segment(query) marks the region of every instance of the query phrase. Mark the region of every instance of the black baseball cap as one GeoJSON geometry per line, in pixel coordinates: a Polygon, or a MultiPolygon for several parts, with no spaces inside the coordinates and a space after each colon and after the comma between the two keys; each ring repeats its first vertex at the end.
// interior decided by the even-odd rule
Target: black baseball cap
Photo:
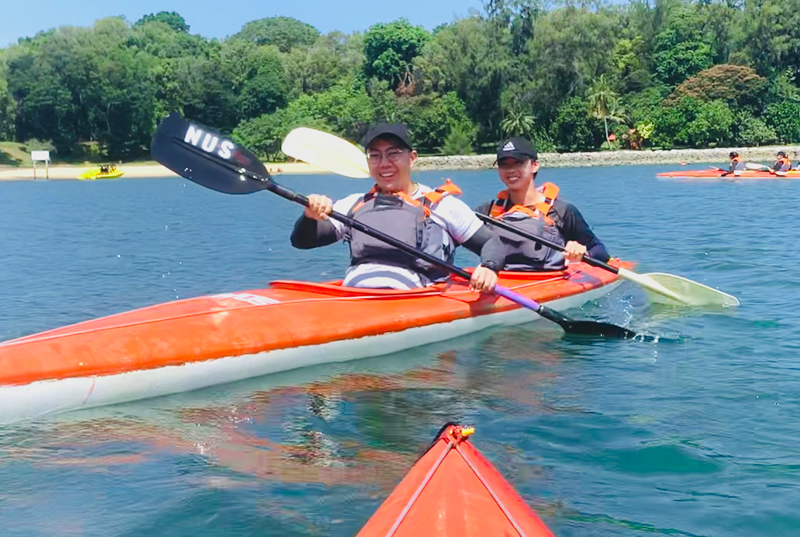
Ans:
{"type": "Polygon", "coordinates": [[[413,149],[407,129],[406,125],[400,124],[395,124],[381,123],[373,126],[369,130],[365,135],[362,142],[365,149],[376,139],[380,137],[392,136],[400,140],[409,150],[413,149]]]}
{"type": "Polygon", "coordinates": [[[501,142],[497,152],[497,157],[494,164],[503,158],[510,157],[520,161],[528,159],[536,161],[538,158],[538,154],[529,141],[521,137],[512,137],[501,142]]]}

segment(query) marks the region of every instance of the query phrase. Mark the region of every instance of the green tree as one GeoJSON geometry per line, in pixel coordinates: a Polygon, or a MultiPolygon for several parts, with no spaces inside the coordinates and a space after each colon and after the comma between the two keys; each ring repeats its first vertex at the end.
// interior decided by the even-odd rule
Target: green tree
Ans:
{"type": "Polygon", "coordinates": [[[685,126],[682,135],[689,144],[695,147],[703,147],[713,144],[720,144],[732,139],[733,135],[732,128],[735,120],[734,113],[724,101],[718,100],[701,103],[693,120],[685,126]]]}
{"type": "Polygon", "coordinates": [[[415,81],[420,91],[431,91],[442,94],[453,91],[464,102],[468,116],[479,126],[478,141],[494,143],[501,136],[500,125],[503,118],[503,111],[501,103],[497,96],[502,94],[507,85],[514,80],[517,60],[508,52],[510,37],[507,32],[498,30],[490,23],[474,15],[439,28],[434,33],[433,37],[424,48],[423,55],[414,60],[415,81]]]}
{"type": "Polygon", "coordinates": [[[441,150],[442,154],[447,155],[467,155],[472,154],[472,147],[475,137],[475,128],[471,129],[461,125],[457,124],[451,127],[449,132],[445,138],[441,150]]]}
{"type": "Polygon", "coordinates": [[[642,35],[638,34],[630,38],[620,38],[616,43],[612,52],[614,65],[618,73],[621,87],[624,92],[638,92],[652,85],[652,77],[646,65],[645,43],[642,35]]]}
{"type": "Polygon", "coordinates": [[[484,7],[488,20],[506,30],[511,35],[510,47],[513,54],[523,54],[528,42],[534,35],[534,23],[536,18],[544,12],[543,3],[538,0],[485,0],[484,7]]]}
{"type": "Polygon", "coordinates": [[[246,23],[240,31],[231,38],[234,39],[242,39],[260,45],[273,45],[278,47],[281,52],[287,52],[296,47],[301,47],[313,45],[319,37],[319,31],[312,26],[293,18],[280,16],[264,18],[246,23]]]}
{"type": "Polygon", "coordinates": [[[8,75],[7,68],[1,49],[0,52],[0,139],[11,139],[14,131],[15,113],[15,103],[9,90],[8,81],[8,75]]]}
{"type": "Polygon", "coordinates": [[[656,74],[664,83],[674,86],[680,83],[687,78],[711,66],[713,59],[713,55],[708,35],[704,32],[699,21],[688,7],[684,7],[673,17],[668,25],[654,37],[654,60],[656,67],[656,74]]]}
{"type": "Polygon", "coordinates": [[[375,115],[374,106],[364,87],[354,79],[347,81],[343,81],[324,92],[313,95],[303,95],[289,104],[287,108],[292,117],[300,117],[313,118],[330,126],[336,134],[341,135],[352,140],[357,140],[373,120],[375,115]]]}
{"type": "Polygon", "coordinates": [[[591,9],[582,7],[567,6],[536,18],[533,40],[529,42],[525,65],[526,76],[530,81],[526,104],[539,112],[541,118],[553,120],[563,101],[572,96],[583,96],[596,78],[604,74],[610,76],[615,70],[613,52],[621,29],[621,21],[618,12],[608,8],[591,9]]]}
{"type": "Polygon", "coordinates": [[[373,76],[390,83],[394,88],[413,85],[413,79],[411,67],[413,59],[420,55],[425,44],[430,39],[430,34],[420,26],[412,26],[405,18],[386,24],[380,23],[372,26],[367,32],[364,39],[364,48],[365,62],[364,67],[365,75],[369,78],[373,76]]]}
{"type": "Polygon", "coordinates": [[[288,133],[293,129],[300,126],[315,128],[327,132],[334,132],[330,125],[320,118],[303,115],[303,111],[292,107],[279,110],[271,114],[267,114],[241,122],[233,132],[233,139],[247,147],[260,157],[272,161],[284,160],[285,156],[281,151],[282,142],[288,133]]]}
{"type": "Polygon", "coordinates": [[[800,142],[800,103],[789,101],[775,102],[767,106],[764,117],[768,125],[774,129],[776,133],[778,141],[782,143],[793,143],[800,142]]]}
{"type": "Polygon", "coordinates": [[[775,130],[768,125],[763,119],[754,117],[750,113],[745,111],[737,115],[735,123],[735,140],[737,144],[745,146],[757,146],[769,144],[776,142],[778,138],[775,130]]]}
{"type": "Polygon", "coordinates": [[[172,11],[172,12],[161,11],[160,13],[145,15],[135,23],[134,27],[144,25],[150,22],[162,22],[178,32],[188,33],[190,28],[183,17],[176,12],[172,11]]]}
{"type": "Polygon", "coordinates": [[[176,30],[170,25],[160,20],[151,20],[134,26],[131,31],[126,45],[137,50],[159,58],[173,58],[189,56],[200,56],[209,53],[208,43],[203,37],[176,30]]]}
{"type": "Polygon", "coordinates": [[[750,59],[761,75],[774,76],[788,69],[794,73],[796,83],[800,82],[800,4],[795,0],[755,0],[744,3],[744,29],[746,50],[750,59]]]}
{"type": "Polygon", "coordinates": [[[467,114],[465,105],[453,91],[442,96],[431,94],[399,98],[397,102],[397,120],[407,124],[412,134],[415,144],[420,152],[427,153],[437,152],[445,143],[446,139],[454,129],[466,134],[471,144],[475,138],[475,127],[467,114]]]}
{"type": "Polygon", "coordinates": [[[294,48],[288,53],[285,63],[287,78],[292,87],[290,93],[295,97],[305,93],[317,93],[327,90],[341,80],[350,79],[362,73],[364,64],[363,37],[358,34],[347,36],[339,32],[333,32],[320,38],[311,47],[294,48]]]}
{"type": "Polygon", "coordinates": [[[258,64],[252,66],[245,74],[244,80],[241,84],[241,91],[239,96],[240,118],[251,118],[273,112],[287,103],[288,87],[286,75],[281,57],[274,47],[261,47],[258,56],[258,64]]]}
{"type": "Polygon", "coordinates": [[[695,118],[700,105],[699,101],[690,97],[685,97],[672,106],[666,107],[662,107],[655,111],[653,118],[653,129],[652,140],[654,145],[660,147],[668,149],[672,148],[675,144],[684,145],[688,144],[685,132],[686,126],[695,118]]]}
{"type": "Polygon", "coordinates": [[[557,116],[552,128],[554,141],[558,148],[565,151],[581,151],[595,148],[601,143],[596,126],[590,115],[588,103],[585,99],[575,96],[564,102],[559,108],[557,116]]]}

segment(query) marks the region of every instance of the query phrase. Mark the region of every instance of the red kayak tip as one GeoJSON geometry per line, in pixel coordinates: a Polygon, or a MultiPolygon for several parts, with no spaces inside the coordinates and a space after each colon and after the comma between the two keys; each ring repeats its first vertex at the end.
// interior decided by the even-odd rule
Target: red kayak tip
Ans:
{"type": "Polygon", "coordinates": [[[480,537],[487,536],[512,537],[553,537],[552,533],[501,474],[467,441],[475,428],[447,423],[440,432],[430,447],[359,532],[357,537],[480,537]]]}

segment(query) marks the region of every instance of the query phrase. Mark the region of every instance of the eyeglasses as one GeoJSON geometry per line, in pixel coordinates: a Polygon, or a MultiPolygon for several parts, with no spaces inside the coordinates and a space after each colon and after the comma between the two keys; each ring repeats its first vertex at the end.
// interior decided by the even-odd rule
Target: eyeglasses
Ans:
{"type": "Polygon", "coordinates": [[[386,157],[388,161],[393,163],[397,162],[402,154],[406,152],[405,150],[395,149],[389,149],[386,153],[382,153],[378,151],[370,151],[366,154],[368,159],[371,164],[380,164],[382,157],[386,157]]]}

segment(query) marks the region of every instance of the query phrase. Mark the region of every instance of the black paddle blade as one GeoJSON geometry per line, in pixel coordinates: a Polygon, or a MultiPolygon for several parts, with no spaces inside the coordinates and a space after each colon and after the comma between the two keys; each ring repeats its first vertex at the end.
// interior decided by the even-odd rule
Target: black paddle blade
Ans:
{"type": "Polygon", "coordinates": [[[223,135],[198,123],[185,120],[177,112],[173,112],[160,123],[151,141],[151,154],[156,161],[184,178],[216,191],[231,194],[247,194],[266,189],[269,175],[265,167],[250,151],[223,135]]]}
{"type": "Polygon", "coordinates": [[[608,323],[584,320],[573,320],[560,324],[566,333],[572,336],[581,336],[622,339],[633,339],[637,337],[636,333],[630,330],[620,326],[608,323]]]}
{"type": "Polygon", "coordinates": [[[570,318],[555,310],[540,305],[538,312],[541,316],[558,324],[564,330],[566,334],[573,336],[582,336],[606,338],[631,339],[637,335],[635,332],[613,324],[587,320],[575,320],[570,318]]]}

